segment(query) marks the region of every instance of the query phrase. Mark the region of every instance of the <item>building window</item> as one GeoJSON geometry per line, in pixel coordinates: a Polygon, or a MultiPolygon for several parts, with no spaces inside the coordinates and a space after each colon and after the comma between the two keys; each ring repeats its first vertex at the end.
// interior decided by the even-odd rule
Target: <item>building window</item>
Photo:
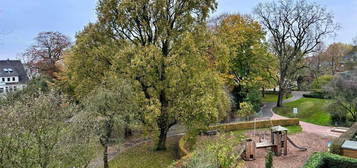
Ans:
{"type": "Polygon", "coordinates": [[[4,93],[4,88],[0,88],[0,93],[4,93]]]}
{"type": "Polygon", "coordinates": [[[15,77],[12,77],[12,80],[15,81],[15,77]]]}
{"type": "Polygon", "coordinates": [[[13,87],[11,85],[9,88],[10,92],[14,91],[13,90],[13,87]]]}
{"type": "Polygon", "coordinates": [[[13,88],[15,92],[17,90],[17,86],[15,86],[13,88]]]}
{"type": "Polygon", "coordinates": [[[6,94],[7,93],[9,92],[8,87],[5,88],[5,89],[6,94]]]}
{"type": "Polygon", "coordinates": [[[10,81],[10,78],[7,78],[7,81],[10,81]]]}
{"type": "Polygon", "coordinates": [[[5,82],[5,78],[2,78],[2,81],[5,82]]]}

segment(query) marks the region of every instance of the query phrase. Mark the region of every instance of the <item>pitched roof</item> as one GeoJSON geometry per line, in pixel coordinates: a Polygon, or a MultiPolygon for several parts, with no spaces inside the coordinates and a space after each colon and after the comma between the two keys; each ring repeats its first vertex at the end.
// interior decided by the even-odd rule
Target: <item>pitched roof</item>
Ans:
{"type": "Polygon", "coordinates": [[[0,60],[0,77],[4,77],[17,76],[19,77],[19,83],[25,83],[29,80],[27,74],[23,65],[20,60],[0,60]]]}

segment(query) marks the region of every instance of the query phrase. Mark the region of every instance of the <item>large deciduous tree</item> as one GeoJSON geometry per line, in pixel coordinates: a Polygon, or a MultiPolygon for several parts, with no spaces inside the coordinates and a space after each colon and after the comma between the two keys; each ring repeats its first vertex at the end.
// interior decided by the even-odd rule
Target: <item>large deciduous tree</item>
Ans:
{"type": "Polygon", "coordinates": [[[110,76],[115,76],[129,80],[144,110],[140,111],[139,119],[145,124],[158,128],[159,132],[157,150],[164,150],[168,131],[170,127],[180,122],[190,127],[198,127],[207,126],[211,121],[216,121],[219,117],[229,106],[229,101],[217,72],[209,66],[209,45],[205,40],[210,34],[206,31],[205,22],[208,15],[216,6],[215,0],[140,0],[136,1],[126,0],[100,0],[97,8],[98,16],[98,22],[87,27],[77,38],[77,42],[69,54],[66,63],[68,78],[71,84],[71,88],[78,97],[82,97],[80,92],[87,94],[94,85],[104,78],[110,80],[110,76]],[[91,86],[83,81],[91,81],[91,86]]]}
{"type": "Polygon", "coordinates": [[[24,58],[31,71],[31,74],[38,73],[47,75],[54,78],[55,74],[58,70],[56,66],[56,62],[62,59],[63,52],[71,46],[71,43],[69,38],[63,34],[58,32],[40,32],[35,39],[35,43],[27,49],[23,55],[24,58]]]}
{"type": "Polygon", "coordinates": [[[305,0],[276,0],[276,1],[260,3],[255,9],[255,13],[260,22],[269,33],[269,37],[271,38],[271,47],[273,52],[278,56],[279,62],[279,95],[278,97],[277,106],[282,106],[282,101],[284,92],[290,85],[296,72],[303,67],[302,61],[303,57],[314,52],[316,48],[326,36],[333,33],[338,27],[334,22],[332,14],[326,11],[326,9],[315,3],[311,3],[305,0]]]}
{"type": "MultiPolygon", "coordinates": [[[[218,64],[222,64],[222,60],[227,60],[223,62],[225,69],[223,72],[227,80],[227,84],[232,87],[233,93],[236,99],[237,108],[239,109],[239,104],[245,101],[249,101],[254,105],[255,109],[260,109],[260,103],[249,100],[249,94],[252,94],[256,90],[268,86],[272,87],[275,86],[274,77],[276,74],[276,67],[277,59],[275,55],[269,53],[266,44],[264,43],[265,39],[265,34],[259,23],[248,16],[244,16],[236,14],[234,15],[223,15],[219,17],[213,29],[214,32],[217,37],[216,44],[218,40],[227,48],[227,52],[224,56],[224,58],[218,58],[218,64]]],[[[231,119],[234,119],[234,114],[236,110],[231,113],[231,119]]]]}
{"type": "Polygon", "coordinates": [[[117,41],[112,39],[107,36],[104,27],[98,24],[89,24],[80,32],[76,36],[76,43],[69,51],[64,54],[64,67],[63,69],[65,73],[62,78],[63,86],[67,86],[67,91],[71,94],[78,100],[80,100],[84,98],[106,79],[111,70],[113,62],[113,59],[120,50],[123,44],[117,41]]]}

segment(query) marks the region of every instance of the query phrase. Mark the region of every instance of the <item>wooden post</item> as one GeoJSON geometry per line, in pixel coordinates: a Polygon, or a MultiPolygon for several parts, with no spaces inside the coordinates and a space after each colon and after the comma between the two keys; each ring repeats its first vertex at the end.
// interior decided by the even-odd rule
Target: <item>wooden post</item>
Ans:
{"type": "Polygon", "coordinates": [[[284,136],[283,138],[284,142],[284,154],[286,157],[287,153],[287,131],[284,131],[283,137],[284,136]]]}
{"type": "Polygon", "coordinates": [[[255,155],[256,155],[255,151],[256,149],[256,145],[255,141],[254,141],[251,139],[247,139],[246,146],[246,159],[249,160],[255,160],[255,155]]]}
{"type": "Polygon", "coordinates": [[[281,145],[281,132],[277,132],[276,136],[277,134],[276,142],[277,140],[277,156],[281,156],[282,151],[281,150],[282,145],[281,147],[282,143],[281,145]]]}

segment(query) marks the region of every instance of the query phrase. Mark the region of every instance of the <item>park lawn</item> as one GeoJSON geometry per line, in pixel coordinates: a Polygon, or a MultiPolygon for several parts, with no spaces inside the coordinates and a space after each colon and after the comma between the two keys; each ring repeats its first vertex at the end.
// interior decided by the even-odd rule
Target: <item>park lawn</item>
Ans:
{"type": "MultiPolygon", "coordinates": [[[[277,102],[278,96],[277,94],[264,94],[266,95],[262,98],[262,102],[277,102]]],[[[289,94],[288,98],[291,98],[292,96],[293,95],[289,94]]],[[[284,100],[287,99],[284,95],[284,100]]]]}
{"type": "Polygon", "coordinates": [[[302,127],[299,125],[295,125],[297,126],[286,126],[285,128],[289,129],[288,130],[288,134],[291,135],[296,134],[302,132],[302,127]]]}
{"type": "Polygon", "coordinates": [[[272,110],[280,115],[291,118],[297,117],[298,118],[302,121],[324,126],[330,126],[331,124],[331,118],[329,113],[328,112],[328,107],[331,102],[332,101],[327,99],[307,98],[302,98],[298,100],[293,102],[286,103],[285,102],[284,107],[276,107],[272,110]],[[298,114],[295,116],[293,113],[293,109],[294,107],[298,108],[298,114]]]}
{"type": "Polygon", "coordinates": [[[120,154],[113,159],[109,163],[111,168],[166,168],[170,165],[175,161],[179,159],[177,153],[178,140],[181,137],[177,136],[175,137],[171,137],[167,139],[167,151],[154,151],[154,143],[150,142],[134,147],[120,154]]]}

